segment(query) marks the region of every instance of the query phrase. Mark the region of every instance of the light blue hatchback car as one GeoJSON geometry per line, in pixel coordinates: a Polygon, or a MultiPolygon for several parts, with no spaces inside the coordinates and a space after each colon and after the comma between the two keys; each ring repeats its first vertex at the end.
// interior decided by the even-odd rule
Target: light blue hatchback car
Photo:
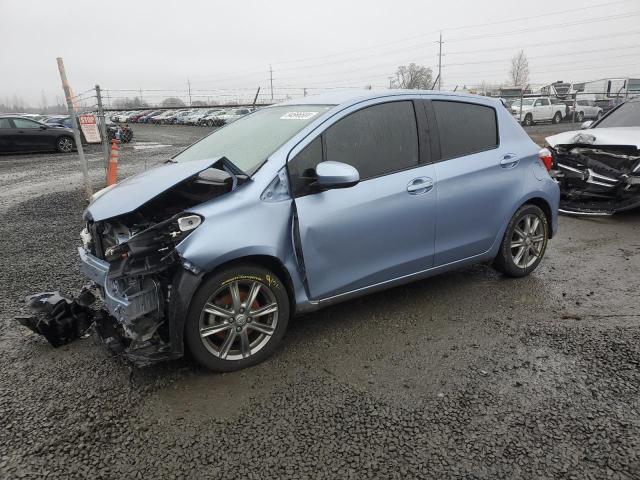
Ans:
{"type": "Polygon", "coordinates": [[[258,110],[195,143],[162,166],[130,178],[97,193],[84,214],[88,225],[82,233],[81,270],[92,280],[104,299],[105,313],[95,320],[98,332],[113,347],[138,364],[182,356],[186,348],[204,367],[227,372],[252,365],[268,357],[280,342],[293,315],[470,264],[489,261],[505,275],[518,277],[530,274],[542,260],[549,239],[557,230],[558,186],[547,174],[552,162],[549,152],[538,148],[499,101],[483,97],[428,91],[347,92],[299,99],[258,110]]]}

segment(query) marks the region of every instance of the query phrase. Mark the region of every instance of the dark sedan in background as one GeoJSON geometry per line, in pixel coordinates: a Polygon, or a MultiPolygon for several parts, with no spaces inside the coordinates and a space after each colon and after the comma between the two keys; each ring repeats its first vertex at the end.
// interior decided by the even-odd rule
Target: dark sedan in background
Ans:
{"type": "Polygon", "coordinates": [[[75,146],[72,129],[57,125],[47,125],[27,118],[16,116],[0,116],[0,153],[27,151],[49,151],[56,150],[63,153],[68,153],[74,150],[75,146]]]}

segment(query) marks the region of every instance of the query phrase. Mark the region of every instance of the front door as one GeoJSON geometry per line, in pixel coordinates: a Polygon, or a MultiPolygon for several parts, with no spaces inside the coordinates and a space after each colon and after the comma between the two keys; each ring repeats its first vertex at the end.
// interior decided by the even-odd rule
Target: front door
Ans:
{"type": "Polygon", "coordinates": [[[21,118],[13,118],[12,120],[16,128],[15,136],[17,149],[21,151],[28,151],[52,149],[53,143],[53,138],[47,131],[40,128],[41,124],[32,120],[21,118]]]}
{"type": "Polygon", "coordinates": [[[371,106],[355,111],[334,123],[289,162],[289,172],[294,193],[300,243],[310,297],[315,300],[363,288],[430,268],[433,264],[434,236],[436,202],[433,166],[421,163],[414,105],[412,101],[395,101],[371,106]],[[322,160],[348,163],[359,170],[360,182],[353,187],[315,192],[307,179],[313,176],[313,167],[322,160]]]}

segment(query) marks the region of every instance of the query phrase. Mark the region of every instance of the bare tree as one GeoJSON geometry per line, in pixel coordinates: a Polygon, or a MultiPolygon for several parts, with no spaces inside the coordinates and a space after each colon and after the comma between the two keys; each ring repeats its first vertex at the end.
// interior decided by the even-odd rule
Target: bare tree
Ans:
{"type": "Polygon", "coordinates": [[[391,81],[392,88],[411,89],[431,89],[433,81],[431,68],[412,63],[407,66],[399,66],[396,71],[396,79],[391,81]]]}
{"type": "Polygon", "coordinates": [[[512,85],[517,86],[524,86],[529,83],[529,67],[528,60],[523,50],[522,50],[512,58],[511,63],[511,67],[509,76],[509,80],[512,85]]]}
{"type": "Polygon", "coordinates": [[[166,107],[184,107],[185,103],[179,98],[175,97],[169,97],[162,101],[161,106],[166,107]]]}

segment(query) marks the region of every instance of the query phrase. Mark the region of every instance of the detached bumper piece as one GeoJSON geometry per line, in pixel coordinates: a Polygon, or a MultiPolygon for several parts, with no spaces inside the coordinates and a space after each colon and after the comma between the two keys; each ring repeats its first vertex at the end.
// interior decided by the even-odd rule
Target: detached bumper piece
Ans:
{"type": "MultiPolygon", "coordinates": [[[[65,345],[78,338],[82,337],[93,324],[96,332],[106,346],[114,353],[122,356],[137,366],[146,366],[159,362],[179,358],[182,354],[172,350],[170,345],[163,342],[158,338],[153,338],[146,340],[133,340],[125,335],[122,327],[110,313],[104,309],[94,309],[89,306],[95,302],[95,296],[86,288],[77,299],[70,299],[63,296],[58,292],[43,292],[27,297],[27,304],[34,312],[33,316],[16,318],[20,323],[36,333],[40,334],[55,348],[65,345]]],[[[155,331],[156,326],[147,321],[147,328],[155,331]]]]}
{"type": "Polygon", "coordinates": [[[636,148],[624,146],[597,146],[560,146],[554,152],[554,162],[552,175],[559,184],[561,191],[560,212],[578,215],[607,215],[640,207],[640,156],[636,148]]]}
{"type": "Polygon", "coordinates": [[[84,335],[93,322],[94,311],[89,307],[96,299],[89,290],[83,290],[78,300],[70,300],[61,296],[59,292],[43,292],[27,297],[26,302],[35,314],[29,317],[21,317],[16,320],[34,332],[43,336],[55,348],[62,346],[84,335]]]}

